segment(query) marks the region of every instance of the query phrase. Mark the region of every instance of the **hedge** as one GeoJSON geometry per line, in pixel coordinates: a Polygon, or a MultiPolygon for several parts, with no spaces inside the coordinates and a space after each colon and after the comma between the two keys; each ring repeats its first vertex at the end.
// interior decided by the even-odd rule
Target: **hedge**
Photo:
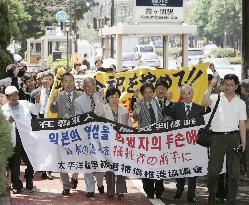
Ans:
{"type": "Polygon", "coordinates": [[[11,133],[11,129],[9,124],[2,112],[0,111],[0,152],[0,195],[2,195],[6,193],[7,184],[6,173],[7,159],[11,156],[12,152],[11,133]]]}
{"type": "Polygon", "coordinates": [[[210,58],[211,57],[219,58],[230,57],[235,57],[236,53],[235,55],[234,50],[233,48],[218,48],[212,51],[208,54],[210,58]]]}
{"type": "Polygon", "coordinates": [[[10,64],[14,63],[14,60],[12,54],[7,50],[3,50],[5,49],[0,48],[0,79],[2,79],[7,76],[5,76],[6,72],[6,67],[10,64]]]}

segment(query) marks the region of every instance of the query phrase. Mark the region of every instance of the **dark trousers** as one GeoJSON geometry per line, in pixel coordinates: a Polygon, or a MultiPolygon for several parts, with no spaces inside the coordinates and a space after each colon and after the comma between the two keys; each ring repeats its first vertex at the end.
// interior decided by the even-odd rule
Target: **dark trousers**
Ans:
{"type": "Polygon", "coordinates": [[[162,194],[164,190],[164,188],[163,181],[165,180],[157,180],[145,178],[142,179],[143,184],[143,188],[146,194],[149,195],[154,195],[156,193],[157,196],[163,195],[162,194]]]}
{"type": "Polygon", "coordinates": [[[16,145],[12,156],[10,159],[11,180],[11,181],[13,189],[21,189],[23,188],[23,184],[21,180],[20,179],[20,170],[21,158],[23,161],[27,166],[27,167],[25,170],[25,174],[24,176],[26,180],[26,182],[31,182],[33,178],[34,171],[32,166],[23,147],[19,133],[17,129],[16,130],[16,145]]]}
{"type": "MultiPolygon", "coordinates": [[[[188,185],[187,198],[195,198],[196,182],[196,177],[189,177],[188,180],[188,185]]],[[[185,178],[178,178],[176,179],[177,183],[176,185],[177,189],[177,193],[181,195],[181,194],[184,190],[185,182],[185,178]]]]}
{"type": "Polygon", "coordinates": [[[240,172],[240,153],[235,153],[232,149],[240,144],[240,137],[238,132],[233,134],[223,135],[212,135],[211,138],[210,155],[208,165],[208,181],[207,185],[209,193],[209,197],[210,199],[215,197],[217,190],[218,178],[223,166],[224,157],[226,153],[227,163],[228,185],[228,190],[227,199],[229,203],[235,203],[238,189],[239,178],[240,172]]]}
{"type": "Polygon", "coordinates": [[[216,193],[216,197],[222,199],[228,198],[227,197],[228,188],[227,185],[227,174],[223,173],[224,174],[219,174],[218,181],[218,188],[216,193]]]}

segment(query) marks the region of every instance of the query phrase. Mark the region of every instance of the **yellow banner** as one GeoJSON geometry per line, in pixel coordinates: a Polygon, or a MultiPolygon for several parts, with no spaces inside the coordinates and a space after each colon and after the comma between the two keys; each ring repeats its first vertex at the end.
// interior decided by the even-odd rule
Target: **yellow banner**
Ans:
{"type": "MultiPolygon", "coordinates": [[[[207,74],[207,70],[209,63],[197,65],[195,67],[187,68],[183,68],[175,70],[159,69],[154,70],[148,69],[144,69],[134,70],[118,73],[114,75],[112,73],[108,73],[98,72],[94,74],[91,74],[91,76],[95,76],[97,87],[100,88],[106,89],[113,86],[117,87],[122,93],[120,100],[127,107],[135,89],[140,89],[141,85],[145,82],[150,82],[154,84],[160,78],[165,79],[170,87],[168,91],[173,93],[172,101],[177,102],[180,97],[180,92],[179,87],[188,84],[192,85],[194,90],[194,96],[193,101],[198,104],[202,104],[202,99],[208,85],[207,74]]],[[[59,76],[59,80],[56,74],[57,79],[53,87],[56,91],[52,90],[51,95],[54,92],[59,92],[61,89],[60,78],[59,76]]],[[[89,75],[84,75],[82,76],[75,76],[75,80],[76,88],[81,88],[82,77],[83,78],[89,75]]],[[[51,118],[52,116],[47,115],[51,118]]],[[[51,96],[50,100],[52,100],[51,96]]]]}

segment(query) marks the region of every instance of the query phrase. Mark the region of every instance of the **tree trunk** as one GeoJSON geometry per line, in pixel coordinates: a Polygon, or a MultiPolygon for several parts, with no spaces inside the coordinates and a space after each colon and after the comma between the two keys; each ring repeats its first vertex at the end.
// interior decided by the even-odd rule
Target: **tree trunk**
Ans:
{"type": "Polygon", "coordinates": [[[242,79],[246,79],[248,78],[249,66],[249,37],[248,39],[249,33],[249,1],[247,0],[242,0],[242,79]]]}

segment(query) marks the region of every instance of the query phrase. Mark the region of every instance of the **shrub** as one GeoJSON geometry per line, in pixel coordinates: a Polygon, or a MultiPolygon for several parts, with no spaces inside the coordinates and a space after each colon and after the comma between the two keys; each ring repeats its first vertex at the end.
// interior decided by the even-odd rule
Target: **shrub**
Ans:
{"type": "Polygon", "coordinates": [[[180,47],[173,47],[175,48],[170,48],[169,51],[169,56],[172,57],[176,58],[177,57],[181,55],[182,48],[180,47]]]}
{"type": "Polygon", "coordinates": [[[0,79],[4,78],[5,77],[6,71],[5,71],[7,66],[10,64],[14,63],[14,60],[12,54],[8,51],[0,48],[0,79]]]}
{"type": "Polygon", "coordinates": [[[5,119],[5,117],[1,111],[0,109],[0,111],[0,152],[0,194],[5,194],[6,192],[6,183],[7,185],[6,173],[7,159],[11,156],[12,152],[11,135],[11,131],[9,123],[5,119]]]}
{"type": "Polygon", "coordinates": [[[233,64],[241,64],[241,57],[229,57],[231,58],[227,58],[230,63],[233,64]]]}
{"type": "Polygon", "coordinates": [[[217,58],[231,57],[235,57],[234,53],[234,49],[232,48],[218,48],[212,51],[208,54],[210,58],[211,56],[217,58]]]}

